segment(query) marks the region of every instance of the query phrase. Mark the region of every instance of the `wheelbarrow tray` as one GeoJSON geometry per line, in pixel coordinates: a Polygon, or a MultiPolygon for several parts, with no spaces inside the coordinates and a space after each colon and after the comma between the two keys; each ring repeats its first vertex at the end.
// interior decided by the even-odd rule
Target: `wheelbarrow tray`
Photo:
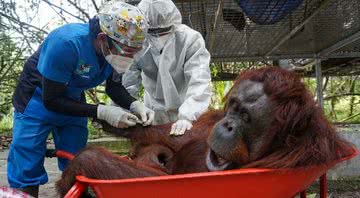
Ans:
{"type": "Polygon", "coordinates": [[[116,197],[137,197],[142,198],[147,197],[162,197],[166,198],[183,197],[204,197],[208,198],[215,197],[228,197],[277,198],[286,198],[293,197],[304,190],[329,169],[336,165],[336,164],[354,157],[359,153],[354,147],[352,154],[337,161],[328,164],[290,169],[268,169],[248,168],[232,170],[213,172],[198,173],[175,175],[160,176],[140,178],[111,180],[104,180],[90,179],[80,175],[76,177],[77,182],[70,190],[65,197],[77,197],[84,191],[87,186],[91,187],[97,197],[105,198],[116,197]]]}

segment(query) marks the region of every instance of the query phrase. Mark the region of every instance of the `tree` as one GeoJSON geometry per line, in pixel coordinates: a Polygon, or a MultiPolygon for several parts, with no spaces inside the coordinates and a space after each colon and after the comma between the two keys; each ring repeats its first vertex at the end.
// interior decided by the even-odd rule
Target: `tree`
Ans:
{"type": "MultiPolygon", "coordinates": [[[[0,97],[0,112],[7,113],[11,105],[11,97],[23,64],[24,60],[28,56],[32,54],[51,30],[63,24],[71,22],[87,22],[91,16],[90,12],[94,14],[98,9],[98,6],[101,2],[94,0],[89,1],[85,0],[62,0],[58,1],[38,0],[0,0],[0,31],[0,58],[0,97]],[[44,14],[45,9],[50,10],[44,14]]],[[[88,91],[87,94],[92,102],[98,102],[97,96],[95,91],[88,91]]]]}
{"type": "Polygon", "coordinates": [[[22,67],[23,63],[23,52],[21,48],[17,48],[15,44],[11,39],[11,38],[4,33],[0,30],[0,114],[6,114],[10,111],[12,94],[16,85],[18,77],[22,67]]]}

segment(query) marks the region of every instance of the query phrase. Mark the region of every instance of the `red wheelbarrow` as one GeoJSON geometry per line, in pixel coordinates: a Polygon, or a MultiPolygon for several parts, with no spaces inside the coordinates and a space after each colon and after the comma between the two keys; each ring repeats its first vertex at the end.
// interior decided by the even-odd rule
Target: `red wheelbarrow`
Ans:
{"type": "MultiPolygon", "coordinates": [[[[105,198],[116,197],[137,197],[141,198],[148,197],[162,197],[166,198],[171,197],[204,197],[208,198],[217,197],[228,197],[277,198],[290,198],[295,196],[300,193],[301,198],[306,198],[306,188],[312,184],[316,179],[320,177],[320,198],[326,198],[326,171],[341,162],[350,159],[358,155],[358,150],[354,147],[352,154],[333,163],[316,166],[296,168],[297,169],[264,169],[252,168],[231,170],[223,171],[163,176],[129,179],[107,180],[90,179],[80,175],[76,177],[76,182],[65,196],[67,198],[73,198],[80,197],[87,187],[91,188],[97,197],[105,198]]],[[[54,151],[53,156],[61,157],[71,160],[74,156],[63,151],[54,151]]]]}

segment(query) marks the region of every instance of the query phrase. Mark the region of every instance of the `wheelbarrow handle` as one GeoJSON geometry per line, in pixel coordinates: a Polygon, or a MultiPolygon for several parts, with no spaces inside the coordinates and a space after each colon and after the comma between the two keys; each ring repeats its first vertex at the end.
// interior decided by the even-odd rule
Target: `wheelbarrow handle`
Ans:
{"type": "Polygon", "coordinates": [[[65,198],[77,198],[81,197],[81,196],[86,190],[88,186],[86,183],[82,183],[77,181],[72,187],[66,194],[64,197],[65,198]]]}
{"type": "Polygon", "coordinates": [[[45,156],[49,158],[56,157],[62,158],[66,159],[71,160],[75,157],[74,156],[73,154],[62,150],[48,149],[47,148],[45,156]]]}

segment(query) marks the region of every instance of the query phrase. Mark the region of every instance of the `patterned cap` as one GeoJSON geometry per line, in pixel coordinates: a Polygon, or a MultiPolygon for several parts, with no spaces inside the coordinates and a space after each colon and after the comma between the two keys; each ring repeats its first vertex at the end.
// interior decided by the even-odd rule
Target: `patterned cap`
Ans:
{"type": "Polygon", "coordinates": [[[110,1],[104,3],[99,10],[98,16],[101,30],[111,38],[123,44],[133,47],[142,47],[145,39],[145,34],[148,28],[148,24],[140,10],[136,7],[121,1],[110,1]]]}

